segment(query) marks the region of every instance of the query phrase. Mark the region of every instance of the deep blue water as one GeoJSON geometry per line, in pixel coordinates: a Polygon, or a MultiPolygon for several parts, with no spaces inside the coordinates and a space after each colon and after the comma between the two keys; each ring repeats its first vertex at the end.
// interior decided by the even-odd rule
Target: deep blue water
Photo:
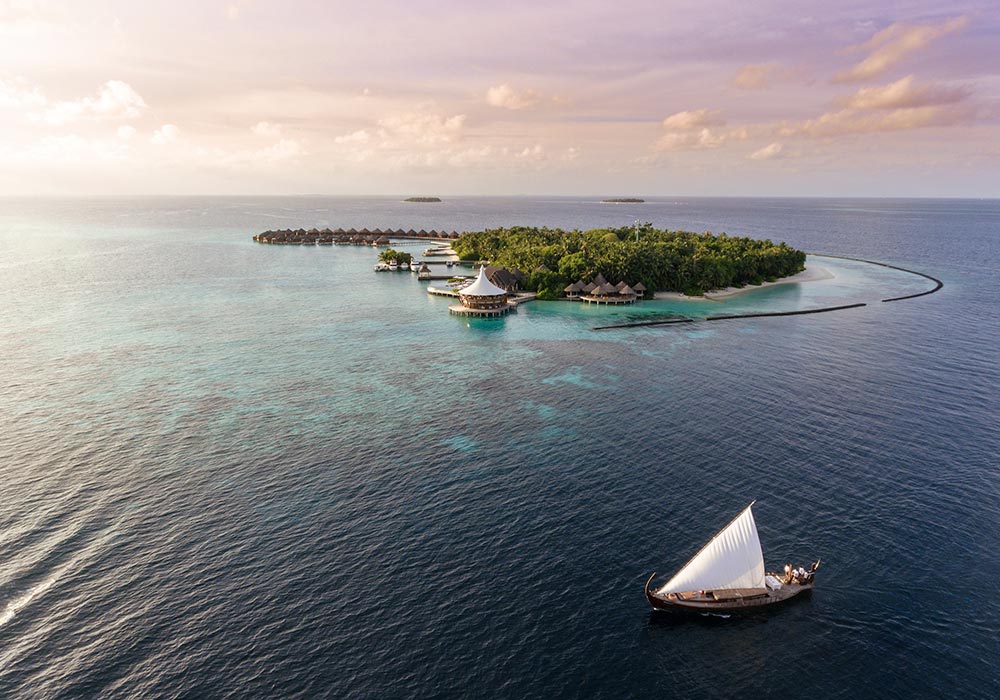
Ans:
{"type": "Polygon", "coordinates": [[[393,198],[0,199],[0,698],[294,697],[646,697],[993,698],[1000,694],[1000,608],[996,601],[1000,537],[1000,201],[669,199],[619,206],[572,198],[461,198],[434,205],[404,204],[393,198]],[[646,302],[625,310],[535,301],[502,320],[457,319],[409,273],[374,275],[372,249],[261,246],[249,238],[265,228],[325,226],[464,229],[515,223],[592,227],[637,219],[668,227],[770,237],[810,251],[873,259],[927,272],[946,283],[938,294],[886,305],[879,298],[929,288],[928,281],[858,264],[810,258],[838,275],[834,280],[773,287],[723,302],[646,302]],[[753,498],[767,566],[824,559],[813,597],[761,617],[666,622],[651,615],[641,589],[650,572],[671,573],[753,498]],[[595,324],[674,313],[806,308],[840,300],[872,302],[840,313],[599,332],[595,324]]]}

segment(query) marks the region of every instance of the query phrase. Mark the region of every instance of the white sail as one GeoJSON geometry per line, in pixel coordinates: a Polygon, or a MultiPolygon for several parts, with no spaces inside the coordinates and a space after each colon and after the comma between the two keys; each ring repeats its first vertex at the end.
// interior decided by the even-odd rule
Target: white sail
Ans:
{"type": "Polygon", "coordinates": [[[689,591],[741,588],[764,588],[765,573],[761,546],[751,508],[753,503],[720,532],[673,577],[656,592],[660,594],[689,591]]]}

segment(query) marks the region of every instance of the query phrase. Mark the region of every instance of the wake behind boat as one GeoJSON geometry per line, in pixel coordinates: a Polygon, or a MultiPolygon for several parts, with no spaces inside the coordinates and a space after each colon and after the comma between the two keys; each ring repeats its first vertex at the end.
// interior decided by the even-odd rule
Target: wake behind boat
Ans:
{"type": "Polygon", "coordinates": [[[819,559],[807,570],[786,565],[783,574],[765,573],[762,551],[756,526],[753,516],[752,503],[746,509],[716,535],[683,567],[666,584],[654,589],[650,587],[656,572],[647,579],[645,590],[647,600],[655,611],[701,613],[721,613],[748,612],[785,601],[813,589],[815,572],[821,563],[819,559]]]}

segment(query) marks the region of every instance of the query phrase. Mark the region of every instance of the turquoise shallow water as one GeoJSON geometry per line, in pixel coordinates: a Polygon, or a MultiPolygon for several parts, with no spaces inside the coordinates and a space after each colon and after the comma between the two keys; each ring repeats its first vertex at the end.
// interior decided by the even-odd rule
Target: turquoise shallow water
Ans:
{"type": "Polygon", "coordinates": [[[579,697],[779,695],[806,690],[822,697],[993,697],[998,691],[999,614],[986,582],[998,576],[998,336],[1000,203],[989,201],[683,199],[611,206],[580,199],[463,199],[418,206],[387,198],[167,198],[116,200],[3,200],[0,204],[0,348],[0,444],[5,475],[0,510],[0,687],[3,697],[579,697]],[[813,252],[857,256],[917,269],[945,280],[943,291],[890,305],[878,299],[928,289],[927,280],[858,263],[813,257],[837,276],[832,280],[771,287],[722,301],[656,301],[619,310],[533,301],[502,320],[457,319],[409,273],[374,275],[372,249],[261,246],[249,237],[264,228],[326,226],[460,229],[515,223],[589,227],[638,219],[669,227],[771,237],[813,252]],[[675,570],[721,525],[754,497],[767,563],[823,557],[819,588],[811,599],[763,618],[669,623],[651,617],[641,592],[647,574],[675,570]],[[594,333],[594,325],[666,315],[784,310],[857,302],[870,305],[838,313],[594,333]]]}

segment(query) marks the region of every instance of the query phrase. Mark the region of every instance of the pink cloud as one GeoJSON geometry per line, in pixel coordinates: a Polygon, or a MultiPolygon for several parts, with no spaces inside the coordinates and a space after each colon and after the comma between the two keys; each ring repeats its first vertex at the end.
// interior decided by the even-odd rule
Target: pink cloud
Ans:
{"type": "Polygon", "coordinates": [[[535,106],[540,100],[539,95],[532,90],[516,91],[509,83],[505,83],[498,86],[491,87],[487,92],[486,99],[491,106],[514,110],[526,109],[535,106]]]}
{"type": "Polygon", "coordinates": [[[738,88],[750,90],[767,88],[777,67],[775,64],[749,64],[744,66],[739,70],[731,81],[733,86],[738,88]]]}
{"type": "Polygon", "coordinates": [[[782,144],[778,142],[774,142],[756,151],[749,156],[750,159],[755,160],[771,160],[779,157],[782,152],[783,148],[782,144]]]}
{"type": "Polygon", "coordinates": [[[938,126],[950,126],[971,121],[973,114],[972,110],[960,105],[944,106],[930,105],[928,106],[895,109],[883,111],[864,112],[853,109],[845,109],[824,114],[817,118],[794,124],[785,124],[777,130],[780,136],[805,136],[823,138],[854,134],[865,134],[908,130],[938,126]]]}
{"type": "Polygon", "coordinates": [[[872,39],[856,48],[871,51],[867,57],[848,70],[834,76],[834,82],[846,83],[861,82],[881,75],[897,64],[906,56],[925,47],[932,42],[948,34],[964,29],[969,23],[968,17],[960,16],[948,20],[939,25],[919,25],[893,24],[875,34],[872,39]]]}
{"type": "Polygon", "coordinates": [[[721,113],[717,110],[700,109],[698,110],[677,112],[664,119],[662,123],[663,128],[670,130],[684,130],[701,128],[711,126],[717,126],[726,123],[721,117],[721,113]]]}
{"type": "Polygon", "coordinates": [[[841,100],[841,104],[848,108],[862,110],[912,108],[934,105],[951,104],[965,100],[970,94],[966,88],[953,88],[929,85],[917,85],[912,75],[884,86],[863,88],[848,98],[841,100]]]}
{"type": "Polygon", "coordinates": [[[659,151],[704,150],[720,148],[730,141],[739,140],[745,140],[748,136],[747,129],[741,128],[723,131],[714,131],[708,128],[678,132],[673,132],[663,135],[653,146],[654,150],[659,151]]]}

